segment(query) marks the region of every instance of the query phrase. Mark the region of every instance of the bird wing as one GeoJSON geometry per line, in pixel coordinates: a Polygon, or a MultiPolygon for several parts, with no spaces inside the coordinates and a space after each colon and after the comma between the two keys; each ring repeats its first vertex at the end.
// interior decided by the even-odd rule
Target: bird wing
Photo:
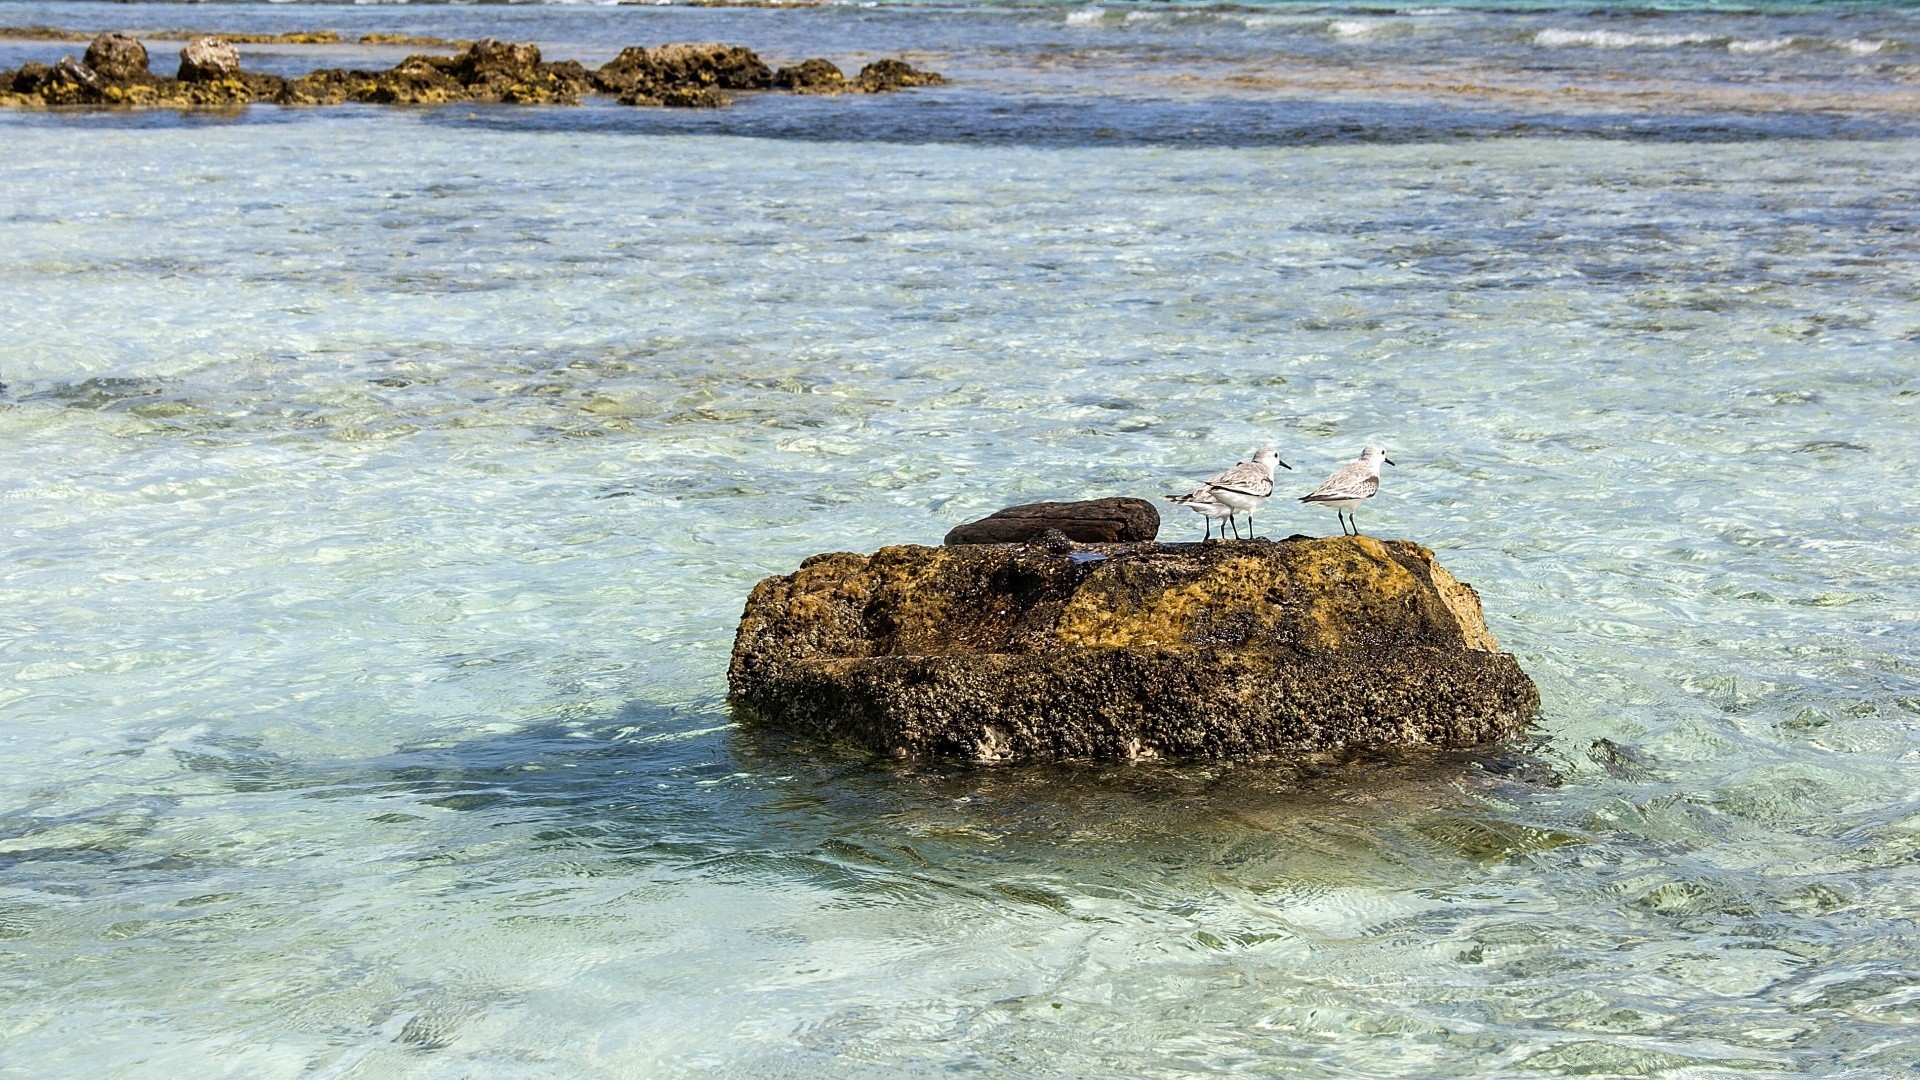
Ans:
{"type": "Polygon", "coordinates": [[[1180,504],[1205,504],[1217,502],[1212,493],[1210,485],[1203,484],[1192,492],[1184,495],[1172,494],[1165,496],[1169,501],[1180,504]]]}
{"type": "Polygon", "coordinates": [[[1321,502],[1359,500],[1372,497],[1379,490],[1380,480],[1362,464],[1354,463],[1337,470],[1312,492],[1298,500],[1304,502],[1321,502]]]}
{"type": "Polygon", "coordinates": [[[1242,462],[1210,479],[1204,486],[1208,488],[1219,489],[1255,497],[1268,497],[1273,489],[1273,480],[1263,467],[1251,462],[1242,462]]]}

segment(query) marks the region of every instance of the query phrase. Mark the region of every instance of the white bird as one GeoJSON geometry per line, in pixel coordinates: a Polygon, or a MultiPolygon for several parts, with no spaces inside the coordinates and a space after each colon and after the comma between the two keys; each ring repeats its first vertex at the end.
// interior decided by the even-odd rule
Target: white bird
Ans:
{"type": "MultiPolygon", "coordinates": [[[[1370,443],[1364,447],[1358,460],[1336,470],[1318,488],[1298,501],[1334,508],[1341,518],[1342,532],[1346,535],[1347,518],[1351,516],[1351,508],[1374,496],[1379,491],[1381,464],[1393,465],[1382,445],[1370,443]]],[[[1356,518],[1353,522],[1353,535],[1359,535],[1356,518]]]]}
{"type": "Polygon", "coordinates": [[[1211,537],[1211,522],[1224,517],[1234,524],[1235,538],[1239,538],[1236,516],[1238,512],[1247,512],[1249,519],[1249,537],[1252,529],[1252,513],[1273,491],[1275,466],[1291,469],[1272,448],[1263,448],[1255,452],[1251,461],[1243,461],[1205,482],[1188,495],[1166,495],[1170,501],[1187,506],[1207,519],[1207,538],[1211,537]]]}
{"type": "Polygon", "coordinates": [[[1165,496],[1170,501],[1184,505],[1203,516],[1204,525],[1203,541],[1211,537],[1211,528],[1214,521],[1231,518],[1234,514],[1233,509],[1225,504],[1220,502],[1212,495],[1207,486],[1203,484],[1191,494],[1165,496]]]}

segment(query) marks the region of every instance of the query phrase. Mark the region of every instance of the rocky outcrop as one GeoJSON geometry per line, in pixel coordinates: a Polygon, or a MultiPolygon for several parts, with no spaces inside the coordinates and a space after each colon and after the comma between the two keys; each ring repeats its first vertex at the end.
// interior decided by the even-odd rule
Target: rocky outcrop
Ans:
{"type": "Polygon", "coordinates": [[[823,58],[813,58],[792,66],[782,67],[775,72],[773,86],[800,94],[829,94],[845,92],[849,87],[846,77],[838,66],[823,58]]]}
{"type": "Polygon", "coordinates": [[[152,82],[154,78],[149,69],[150,62],[148,52],[139,40],[129,35],[118,33],[102,33],[94,38],[86,51],[83,61],[86,67],[106,83],[123,85],[152,82]]]}
{"type": "Polygon", "coordinates": [[[1082,543],[1135,543],[1155,540],[1160,523],[1158,511],[1149,501],[1131,498],[1106,498],[1097,500],[1027,504],[1003,509],[984,518],[954,527],[944,538],[945,545],[1023,543],[1038,538],[1053,529],[1070,541],[1082,543]]]}
{"type": "Polygon", "coordinates": [[[278,103],[292,105],[328,105],[349,102],[388,104],[443,104],[467,99],[466,89],[432,58],[416,56],[408,58],[393,68],[381,71],[332,69],[319,69],[289,81],[277,99],[278,103]]]}
{"type": "Polygon", "coordinates": [[[230,45],[208,37],[194,42],[182,51],[182,79],[156,77],[150,72],[148,52],[139,41],[125,34],[99,34],[90,44],[84,61],[68,56],[51,66],[28,64],[15,73],[0,74],[0,104],[69,106],[76,105],[138,106],[157,105],[194,107],[235,105],[274,98],[285,84],[277,77],[242,73],[230,45]],[[209,61],[205,68],[189,61],[189,52],[209,61]],[[232,59],[230,69],[219,66],[225,59],[232,59]]]}
{"type": "Polygon", "coordinates": [[[699,107],[725,105],[731,100],[721,91],[769,89],[774,85],[774,72],[749,48],[715,43],[672,43],[651,48],[630,47],[592,74],[596,89],[616,95],[621,105],[699,107]]]}
{"type": "Polygon", "coordinates": [[[1036,546],[889,547],[872,555],[832,554],[808,558],[795,574],[763,580],[750,593],[728,669],[731,695],[744,718],[899,756],[955,756],[980,760],[1224,758],[1355,747],[1481,744],[1514,734],[1538,711],[1538,692],[1512,656],[1497,651],[1473,589],[1454,580],[1424,547],[1363,537],[1171,545],[1137,544],[1059,552],[1036,546]]]}
{"type": "MultiPolygon", "coordinates": [[[[577,104],[587,93],[609,93],[628,106],[715,107],[730,103],[730,92],[779,89],[802,93],[879,92],[945,81],[893,59],[870,64],[851,82],[827,60],[812,60],[776,73],[749,48],[715,43],[678,43],[627,50],[593,73],[574,61],[546,62],[536,46],[481,39],[454,56],[415,55],[386,70],[319,69],[292,80],[242,71],[232,40],[304,40],[317,35],[198,36],[183,50],[177,79],[153,76],[145,47],[131,35],[112,33],[95,36],[82,61],[69,56],[51,66],[31,62],[17,71],[0,71],[0,105],[205,106],[269,102],[288,105],[327,105],[347,102],[432,105],[465,102],[524,104],[577,104]]],[[[436,41],[393,35],[366,35],[362,41],[436,41]]],[[[338,34],[323,32],[327,41],[339,41],[338,34]]]]}
{"type": "Polygon", "coordinates": [[[887,93],[909,88],[944,84],[947,80],[937,73],[916,69],[903,60],[885,59],[868,64],[849,80],[838,67],[825,59],[814,58],[790,67],[783,67],[774,74],[773,86],[801,94],[887,93]]]}
{"type": "Polygon", "coordinates": [[[237,70],[229,75],[185,83],[176,79],[161,79],[149,70],[145,47],[125,35],[100,35],[86,51],[86,62],[65,56],[51,66],[30,62],[17,71],[0,72],[0,104],[7,106],[228,106],[272,98],[283,83],[271,75],[247,75],[237,70]]]}
{"type": "Polygon", "coordinates": [[[576,62],[546,63],[537,46],[484,39],[471,44],[464,52],[451,57],[410,56],[391,69],[380,71],[321,69],[289,82],[278,100],[286,104],[338,104],[346,101],[389,104],[442,104],[452,102],[489,102],[519,104],[576,104],[591,87],[590,75],[576,62]]]}
{"type": "Polygon", "coordinates": [[[176,77],[179,82],[208,82],[241,77],[241,63],[239,54],[233,45],[219,38],[210,36],[193,39],[180,52],[180,63],[176,77]]]}
{"type": "Polygon", "coordinates": [[[450,61],[427,61],[440,64],[466,91],[469,99],[474,101],[525,104],[559,103],[576,104],[591,87],[591,79],[587,71],[576,61],[544,62],[539,48],[531,44],[509,44],[486,38],[474,43],[450,61]]]}
{"type": "Polygon", "coordinates": [[[946,79],[937,73],[919,70],[900,59],[883,59],[866,65],[852,82],[862,92],[873,93],[889,92],[915,87],[945,84],[946,79]]]}

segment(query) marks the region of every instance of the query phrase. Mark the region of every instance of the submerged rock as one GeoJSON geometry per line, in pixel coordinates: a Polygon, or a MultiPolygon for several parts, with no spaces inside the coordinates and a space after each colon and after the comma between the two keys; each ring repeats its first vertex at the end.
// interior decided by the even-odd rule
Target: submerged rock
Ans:
{"type": "Polygon", "coordinates": [[[1034,503],[1002,509],[982,519],[954,527],[944,538],[945,545],[1024,543],[1050,530],[1056,530],[1069,540],[1084,543],[1127,543],[1152,541],[1156,536],[1161,521],[1157,509],[1148,501],[1132,498],[1107,498],[1087,501],[1034,503]]]}
{"type": "Polygon", "coordinates": [[[795,574],[760,581],[747,600],[728,669],[731,696],[746,718],[890,754],[955,756],[984,760],[1083,758],[1225,758],[1350,747],[1482,744],[1519,732],[1539,708],[1538,691],[1511,655],[1498,652],[1473,589],[1454,580],[1423,546],[1361,537],[1173,545],[1134,544],[1063,553],[1036,546],[889,547],[872,555],[828,554],[807,559],[795,574]]]}

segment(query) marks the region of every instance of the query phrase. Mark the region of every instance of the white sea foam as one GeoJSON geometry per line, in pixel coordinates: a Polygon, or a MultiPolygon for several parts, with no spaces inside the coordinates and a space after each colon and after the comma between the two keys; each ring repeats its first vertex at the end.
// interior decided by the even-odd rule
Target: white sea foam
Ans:
{"type": "Polygon", "coordinates": [[[1370,20],[1335,20],[1328,25],[1327,30],[1337,37],[1352,38],[1367,36],[1383,26],[1381,22],[1370,20]]]}
{"type": "Polygon", "coordinates": [[[1267,14],[1257,13],[1225,16],[1221,18],[1236,22],[1249,28],[1260,28],[1270,26],[1283,26],[1292,27],[1304,25],[1310,25],[1319,21],[1317,17],[1297,14],[1267,14]]]}
{"type": "Polygon", "coordinates": [[[1849,39],[1842,44],[1849,52],[1859,55],[1867,55],[1879,52],[1891,43],[1885,40],[1857,39],[1849,39]]]}
{"type": "Polygon", "coordinates": [[[1083,26],[1097,24],[1107,15],[1105,9],[1098,7],[1089,7],[1068,13],[1065,20],[1067,25],[1076,26],[1083,26]]]}
{"type": "Polygon", "coordinates": [[[1534,39],[1535,44],[1548,47],[1584,46],[1599,48],[1624,48],[1647,47],[1662,48],[1693,44],[1704,44],[1719,40],[1720,36],[1702,33],[1666,34],[1640,34],[1603,30],[1574,30],[1551,28],[1538,32],[1534,39]]]}
{"type": "Polygon", "coordinates": [[[1754,54],[1776,52],[1792,46],[1796,39],[1789,37],[1778,37],[1778,38],[1735,40],[1729,42],[1727,48],[1730,52],[1754,54]]]}

